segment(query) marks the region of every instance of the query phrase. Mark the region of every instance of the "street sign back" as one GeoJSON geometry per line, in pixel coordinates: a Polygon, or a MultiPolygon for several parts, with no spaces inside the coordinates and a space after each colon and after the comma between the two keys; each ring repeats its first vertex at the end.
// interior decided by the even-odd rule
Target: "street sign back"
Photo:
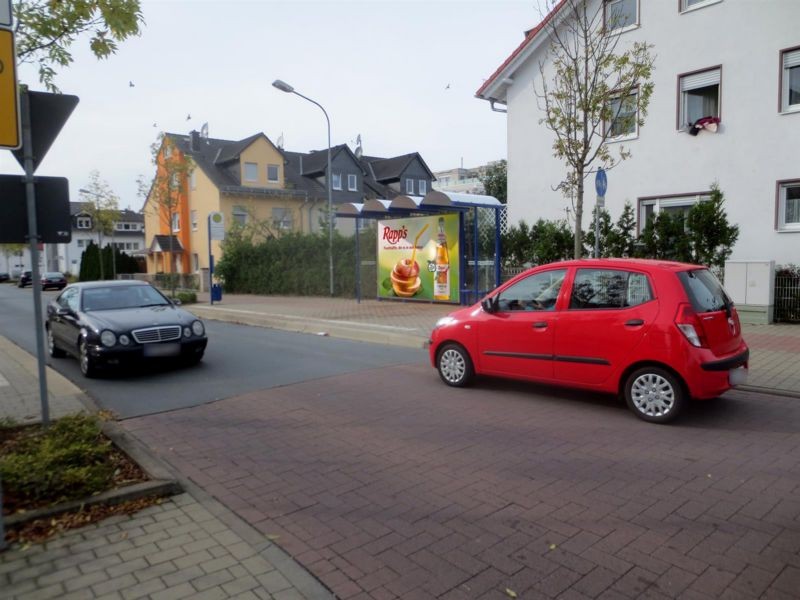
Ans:
{"type": "Polygon", "coordinates": [[[6,27],[10,28],[12,24],[12,0],[0,0],[0,27],[6,27]]]}
{"type": "MultiPolygon", "coordinates": [[[[34,172],[36,170],[76,106],[79,100],[78,96],[70,95],[27,91],[31,128],[33,165],[34,172]]],[[[25,168],[23,150],[19,149],[12,152],[21,166],[25,168]]]]}
{"type": "MultiPolygon", "coordinates": [[[[14,47],[14,37],[12,32],[4,29],[0,29],[0,147],[8,149],[16,149],[21,145],[20,128],[19,97],[17,83],[14,47]]],[[[0,0],[0,7],[3,6],[3,0],[0,0]]]]}
{"type": "MultiPolygon", "coordinates": [[[[43,243],[69,243],[71,239],[71,222],[68,179],[59,177],[35,177],[34,181],[36,196],[36,216],[39,241],[43,243]]],[[[23,176],[13,175],[0,175],[0,198],[2,198],[2,218],[0,218],[0,243],[27,243],[28,223],[26,192],[23,176]]]]}

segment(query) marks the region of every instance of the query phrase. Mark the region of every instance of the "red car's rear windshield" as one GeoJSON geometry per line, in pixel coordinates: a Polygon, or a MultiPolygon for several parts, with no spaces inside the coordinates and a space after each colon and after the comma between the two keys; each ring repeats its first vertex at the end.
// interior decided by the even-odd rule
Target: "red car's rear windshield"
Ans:
{"type": "Polygon", "coordinates": [[[695,311],[701,313],[727,310],[732,303],[717,279],[708,269],[698,269],[696,270],[678,272],[678,276],[695,311]]]}

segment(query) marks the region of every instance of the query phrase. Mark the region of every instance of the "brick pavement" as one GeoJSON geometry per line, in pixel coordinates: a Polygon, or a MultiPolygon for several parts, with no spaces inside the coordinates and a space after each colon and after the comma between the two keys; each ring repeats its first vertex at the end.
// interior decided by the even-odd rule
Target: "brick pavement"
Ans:
{"type": "Polygon", "coordinates": [[[465,391],[442,386],[432,368],[407,366],[325,379],[241,396],[205,406],[125,421],[125,426],[168,459],[175,467],[277,543],[342,598],[463,599],[509,598],[506,588],[522,598],[768,598],[780,600],[800,597],[800,406],[796,399],[731,391],[721,400],[691,404],[687,414],[673,426],[652,426],[639,421],[612,397],[540,388],[526,384],[485,380],[465,391]]]}
{"type": "Polygon", "coordinates": [[[221,519],[186,493],[130,516],[116,516],[83,528],[69,531],[43,544],[37,544],[24,548],[17,546],[0,556],[0,598],[11,600],[43,600],[48,598],[130,600],[145,598],[153,600],[210,600],[228,598],[247,600],[297,600],[328,597],[318,584],[303,589],[287,578],[286,560],[278,550],[257,549],[221,519]]]}

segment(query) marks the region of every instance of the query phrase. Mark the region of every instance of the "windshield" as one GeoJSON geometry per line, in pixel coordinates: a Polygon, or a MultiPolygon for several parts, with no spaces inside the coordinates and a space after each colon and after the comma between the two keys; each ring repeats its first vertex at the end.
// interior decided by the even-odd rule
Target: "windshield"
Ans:
{"type": "Polygon", "coordinates": [[[169,306],[169,302],[161,293],[151,286],[147,285],[131,285],[125,286],[91,287],[83,290],[82,301],[83,311],[88,312],[102,310],[110,310],[136,308],[148,306],[169,306]]]}
{"type": "Polygon", "coordinates": [[[694,309],[699,313],[727,310],[731,302],[717,278],[708,269],[698,269],[698,270],[679,272],[678,276],[694,309]]]}
{"type": "Polygon", "coordinates": [[[46,278],[61,278],[63,277],[62,273],[56,272],[48,272],[44,274],[45,279],[46,278]]]}

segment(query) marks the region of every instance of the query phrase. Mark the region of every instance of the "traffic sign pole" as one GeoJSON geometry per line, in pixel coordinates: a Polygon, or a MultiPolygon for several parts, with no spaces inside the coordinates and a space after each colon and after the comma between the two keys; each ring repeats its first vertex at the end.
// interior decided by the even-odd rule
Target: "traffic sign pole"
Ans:
{"type": "Polygon", "coordinates": [[[602,166],[597,172],[595,181],[597,196],[597,200],[595,210],[595,223],[594,258],[599,258],[600,217],[600,210],[604,208],[605,202],[605,195],[607,188],[607,176],[602,166]]]}
{"type": "Polygon", "coordinates": [[[39,257],[34,175],[33,145],[29,97],[26,89],[21,95],[22,107],[23,150],[28,219],[28,229],[31,264],[34,310],[40,397],[42,413],[42,423],[46,428],[49,424],[49,409],[44,351],[43,322],[41,303],[41,279],[39,269],[39,257]]]}

